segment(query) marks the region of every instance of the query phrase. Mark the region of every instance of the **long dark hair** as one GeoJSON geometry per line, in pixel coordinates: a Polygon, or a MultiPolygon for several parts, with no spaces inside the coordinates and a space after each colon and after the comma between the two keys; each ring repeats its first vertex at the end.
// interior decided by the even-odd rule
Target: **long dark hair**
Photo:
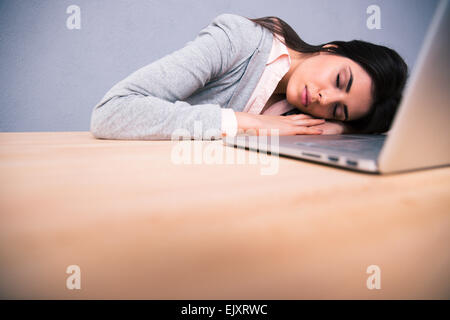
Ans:
{"type": "Polygon", "coordinates": [[[334,41],[318,45],[312,45],[304,42],[292,28],[284,21],[278,17],[270,16],[266,17],[253,19],[247,18],[252,21],[283,37],[282,41],[287,47],[298,52],[307,53],[328,52],[337,55],[349,58],[357,63],[368,73],[371,78],[373,83],[372,92],[372,104],[367,115],[359,119],[345,122],[352,128],[352,131],[360,133],[382,133],[388,131],[392,122],[401,100],[403,91],[408,75],[408,67],[404,61],[397,52],[389,48],[360,40],[344,41],[334,41]],[[322,47],[327,44],[335,45],[334,46],[322,47]]]}

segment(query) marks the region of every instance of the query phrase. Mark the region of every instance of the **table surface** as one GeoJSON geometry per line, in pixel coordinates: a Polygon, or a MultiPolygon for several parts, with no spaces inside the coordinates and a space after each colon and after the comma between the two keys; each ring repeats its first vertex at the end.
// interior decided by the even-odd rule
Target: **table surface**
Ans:
{"type": "Polygon", "coordinates": [[[354,172],[290,158],[263,154],[222,145],[222,141],[127,141],[94,139],[89,132],[24,132],[20,133],[0,133],[0,294],[1,298],[62,299],[418,299],[448,299],[450,294],[449,270],[450,264],[450,167],[444,167],[384,176],[354,172]],[[70,274],[66,272],[70,265],[80,266],[81,289],[69,290],[66,285],[70,274]],[[379,266],[381,288],[368,290],[367,280],[372,275],[366,271],[370,265],[379,266]],[[211,163],[206,160],[210,150],[220,150],[234,157],[234,162],[211,163]],[[192,150],[191,162],[178,163],[181,150],[192,150]],[[261,174],[269,166],[268,159],[275,174],[261,174]],[[199,155],[200,163],[194,163],[195,155],[199,155]]]}

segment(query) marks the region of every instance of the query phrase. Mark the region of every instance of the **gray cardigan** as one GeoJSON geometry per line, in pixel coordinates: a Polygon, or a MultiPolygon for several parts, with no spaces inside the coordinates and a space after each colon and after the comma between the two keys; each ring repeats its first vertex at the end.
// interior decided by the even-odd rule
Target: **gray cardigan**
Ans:
{"type": "Polygon", "coordinates": [[[210,24],[200,31],[197,37],[182,48],[136,71],[112,87],[95,107],[92,113],[90,130],[96,138],[119,139],[169,140],[176,129],[184,129],[194,139],[221,139],[221,108],[231,108],[235,111],[243,111],[263,72],[272,47],[273,36],[270,31],[241,16],[232,14],[220,14],[210,24]]]}

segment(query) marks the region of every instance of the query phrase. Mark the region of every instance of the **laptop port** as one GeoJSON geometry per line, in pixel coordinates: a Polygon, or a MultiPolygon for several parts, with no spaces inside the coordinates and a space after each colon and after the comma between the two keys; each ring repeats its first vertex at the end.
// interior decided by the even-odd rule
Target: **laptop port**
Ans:
{"type": "Polygon", "coordinates": [[[328,156],[328,160],[335,162],[338,162],[339,161],[339,157],[333,156],[328,156]]]}
{"type": "Polygon", "coordinates": [[[320,154],[310,153],[306,152],[302,152],[302,155],[310,157],[319,158],[321,158],[320,154]]]}
{"type": "Polygon", "coordinates": [[[347,165],[353,166],[357,166],[358,164],[358,162],[353,160],[348,160],[346,161],[347,165]]]}

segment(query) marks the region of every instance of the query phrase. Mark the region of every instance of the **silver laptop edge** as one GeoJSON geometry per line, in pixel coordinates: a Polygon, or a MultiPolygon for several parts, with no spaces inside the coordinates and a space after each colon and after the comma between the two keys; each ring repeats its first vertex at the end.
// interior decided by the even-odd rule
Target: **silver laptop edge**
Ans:
{"type": "Polygon", "coordinates": [[[380,172],[394,172],[450,164],[450,127],[448,123],[450,119],[450,75],[450,49],[449,38],[450,22],[448,1],[444,0],[439,3],[425,38],[414,69],[405,91],[403,99],[395,118],[387,140],[381,151],[378,163],[380,172]]]}
{"type": "Polygon", "coordinates": [[[437,8],[428,30],[411,76],[404,91],[403,98],[390,130],[386,135],[344,135],[332,136],[328,135],[316,136],[301,135],[291,136],[259,136],[239,135],[235,137],[223,137],[223,144],[258,151],[268,151],[274,154],[279,154],[359,171],[379,173],[388,173],[446,165],[450,164],[450,127],[447,123],[450,118],[450,92],[449,88],[450,78],[448,73],[450,69],[448,32],[450,25],[448,0],[441,0],[437,8]],[[379,142],[373,152],[357,154],[344,150],[329,147],[323,140],[358,139],[369,136],[379,142]],[[319,148],[312,143],[308,145],[307,141],[320,141],[325,143],[319,148]]]}
{"type": "MultiPolygon", "coordinates": [[[[241,135],[236,137],[228,137],[224,138],[224,144],[256,151],[269,153],[273,155],[282,155],[326,164],[341,167],[348,168],[354,170],[368,172],[378,172],[376,157],[362,157],[351,152],[347,152],[340,150],[330,150],[325,147],[321,148],[311,147],[307,145],[296,145],[296,142],[299,142],[299,137],[303,137],[307,138],[309,136],[284,136],[280,137],[274,136],[257,136],[241,135]]],[[[359,137],[362,135],[344,135],[347,137],[359,137]]],[[[324,136],[328,138],[337,137],[331,135],[324,136]]]]}

